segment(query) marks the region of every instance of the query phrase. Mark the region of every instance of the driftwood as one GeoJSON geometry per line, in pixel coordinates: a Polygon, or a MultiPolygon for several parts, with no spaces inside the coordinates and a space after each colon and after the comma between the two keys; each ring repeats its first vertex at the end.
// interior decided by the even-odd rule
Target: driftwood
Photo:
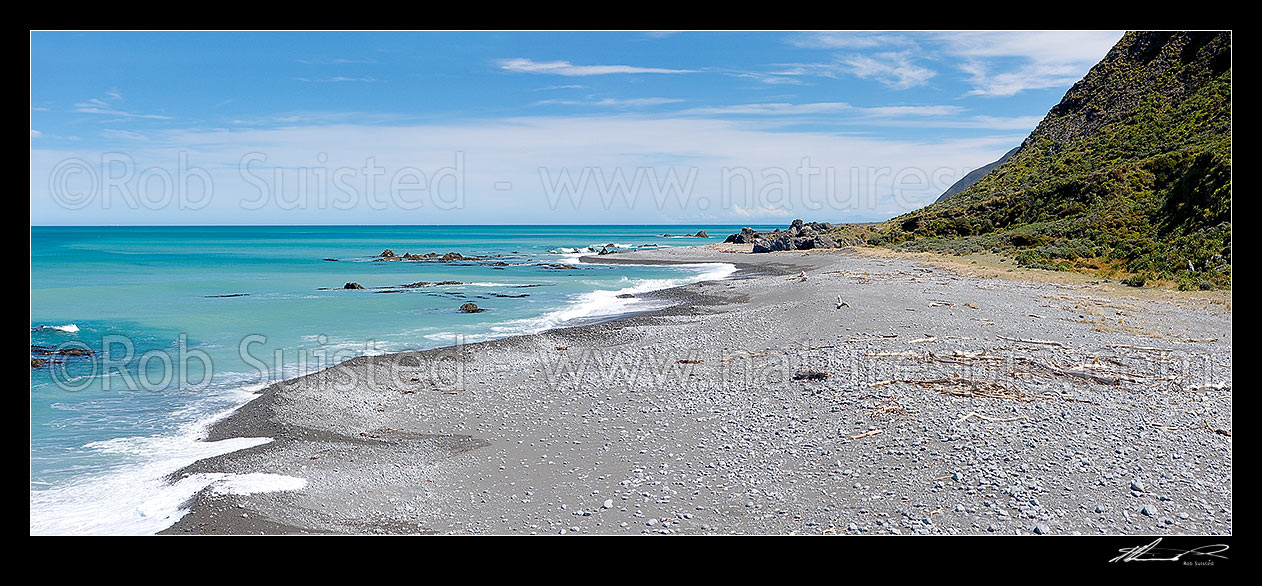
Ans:
{"type": "Polygon", "coordinates": [[[1213,428],[1208,422],[1207,420],[1202,420],[1207,430],[1213,432],[1213,433],[1229,437],[1233,436],[1230,430],[1213,428]]]}
{"type": "Polygon", "coordinates": [[[1066,345],[1060,342],[1045,340],[1025,339],[1021,339],[1002,336],[997,336],[1001,339],[1018,342],[1030,344],[1050,345],[1060,347],[1066,347],[1066,345]]]}
{"type": "Polygon", "coordinates": [[[875,435],[882,433],[883,429],[876,429],[860,433],[852,434],[846,436],[851,439],[858,439],[875,435]]]}

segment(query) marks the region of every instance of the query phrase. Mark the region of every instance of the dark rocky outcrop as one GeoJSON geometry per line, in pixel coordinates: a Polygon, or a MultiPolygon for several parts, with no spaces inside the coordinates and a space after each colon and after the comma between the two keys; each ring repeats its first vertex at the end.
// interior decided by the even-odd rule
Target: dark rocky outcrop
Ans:
{"type": "Polygon", "coordinates": [[[95,352],[91,349],[80,347],[74,347],[58,348],[35,345],[30,345],[32,355],[39,356],[44,356],[48,358],[31,357],[31,368],[38,368],[52,364],[58,364],[63,363],[62,357],[81,357],[93,355],[95,352]]]}
{"type": "Polygon", "coordinates": [[[459,308],[461,312],[470,313],[476,313],[486,311],[484,308],[481,308],[476,304],[472,302],[468,302],[463,304],[459,308]]]}
{"type": "Polygon", "coordinates": [[[94,354],[94,351],[88,348],[78,347],[55,348],[51,347],[35,345],[30,345],[31,354],[41,355],[62,356],[88,356],[94,354]]]}
{"type": "Polygon", "coordinates": [[[751,244],[759,237],[759,233],[751,227],[743,227],[740,233],[733,234],[727,237],[724,242],[726,243],[745,244],[751,244]]]}
{"type": "MultiPolygon", "coordinates": [[[[684,234],[677,237],[699,238],[710,238],[703,229],[694,234],[684,234]]],[[[665,233],[660,235],[662,237],[676,237],[676,236],[669,233],[665,233]]]]}
{"type": "Polygon", "coordinates": [[[405,253],[401,256],[396,255],[392,250],[386,249],[374,260],[378,262],[383,261],[433,261],[442,262],[465,261],[478,261],[487,260],[488,257],[466,256],[456,252],[449,252],[441,255],[433,252],[422,254],[405,253]]]}
{"type": "Polygon", "coordinates": [[[792,250],[808,250],[822,248],[836,248],[841,246],[824,232],[833,228],[832,224],[825,222],[813,222],[807,223],[797,218],[786,231],[778,229],[767,233],[760,233],[749,227],[743,228],[740,233],[730,235],[724,242],[739,244],[754,244],[752,252],[759,253],[792,250]]]}
{"type": "Polygon", "coordinates": [[[422,281],[400,285],[402,288],[418,288],[430,286],[462,285],[463,282],[449,280],[449,281],[432,282],[422,281]]]}
{"type": "Polygon", "coordinates": [[[343,287],[343,289],[350,290],[359,290],[366,289],[362,285],[356,282],[347,282],[343,287]]]}

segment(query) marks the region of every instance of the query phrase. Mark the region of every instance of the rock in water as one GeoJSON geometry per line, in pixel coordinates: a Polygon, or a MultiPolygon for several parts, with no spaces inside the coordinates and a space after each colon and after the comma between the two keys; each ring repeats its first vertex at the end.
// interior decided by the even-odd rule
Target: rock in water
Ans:
{"type": "Polygon", "coordinates": [[[485,309],[481,308],[473,302],[467,302],[460,306],[460,311],[467,313],[476,313],[486,311],[485,309]]]}
{"type": "Polygon", "coordinates": [[[709,238],[709,237],[704,230],[699,230],[694,236],[694,237],[699,238],[709,238]]]}
{"type": "Polygon", "coordinates": [[[343,289],[351,290],[352,289],[366,289],[362,285],[356,282],[349,282],[344,285],[343,289]]]}
{"type": "Polygon", "coordinates": [[[393,258],[397,255],[390,249],[385,249],[378,257],[385,258],[393,258]]]}

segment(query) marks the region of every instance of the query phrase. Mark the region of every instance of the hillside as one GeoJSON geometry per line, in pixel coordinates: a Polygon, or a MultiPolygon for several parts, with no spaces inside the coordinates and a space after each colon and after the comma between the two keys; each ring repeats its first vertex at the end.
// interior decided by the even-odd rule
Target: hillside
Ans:
{"type": "Polygon", "coordinates": [[[1180,288],[1231,286],[1231,33],[1130,32],[1055,105],[1012,157],[962,192],[871,228],[840,227],[831,234],[836,240],[866,239],[867,243],[913,250],[940,250],[958,253],[993,250],[1014,256],[1022,266],[1064,270],[1082,270],[1122,278],[1137,286],[1152,278],[1178,281],[1180,288]]]}

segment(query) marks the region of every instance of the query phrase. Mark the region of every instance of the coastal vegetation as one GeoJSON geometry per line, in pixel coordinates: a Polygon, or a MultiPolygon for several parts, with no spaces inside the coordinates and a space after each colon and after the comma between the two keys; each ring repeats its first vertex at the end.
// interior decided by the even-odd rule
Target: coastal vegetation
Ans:
{"type": "Polygon", "coordinates": [[[1197,33],[1127,32],[1101,62],[1067,92],[1011,157],[964,191],[880,224],[836,226],[827,233],[837,242],[956,254],[990,251],[1008,255],[1023,267],[1090,272],[1138,286],[1156,281],[1188,289],[1225,288],[1231,285],[1231,33],[1197,33]]]}

